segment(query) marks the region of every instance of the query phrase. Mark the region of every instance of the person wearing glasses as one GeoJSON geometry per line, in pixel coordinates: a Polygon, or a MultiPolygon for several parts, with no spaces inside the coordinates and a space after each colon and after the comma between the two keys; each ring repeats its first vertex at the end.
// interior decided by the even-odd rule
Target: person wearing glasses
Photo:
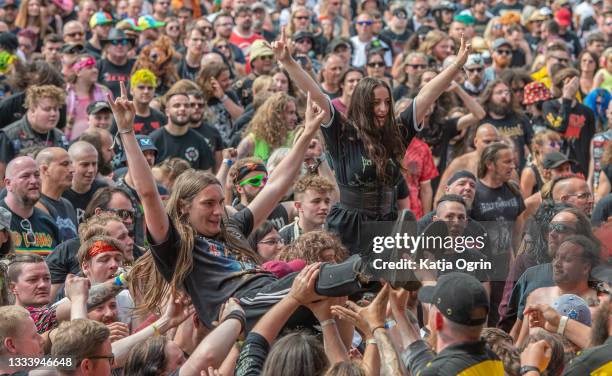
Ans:
{"type": "Polygon", "coordinates": [[[408,28],[408,15],[406,9],[400,5],[395,5],[391,7],[391,12],[392,16],[385,29],[382,29],[381,36],[391,41],[394,55],[401,54],[404,50],[405,44],[413,32],[413,31],[408,28]]]}
{"type": "Polygon", "coordinates": [[[552,88],[552,81],[553,73],[564,67],[569,67],[570,61],[570,55],[567,48],[563,42],[551,42],[546,46],[545,59],[546,62],[544,67],[532,74],[532,78],[536,81],[543,83],[549,90],[552,88]]]}
{"type": "Polygon", "coordinates": [[[109,35],[110,30],[113,23],[113,20],[111,15],[105,12],[100,11],[92,15],[89,21],[89,26],[92,33],[91,37],[85,45],[86,52],[97,59],[101,59],[102,56],[103,42],[109,35]]]}
{"type": "Polygon", "coordinates": [[[485,69],[484,75],[484,79],[486,82],[490,82],[496,79],[505,69],[509,67],[512,60],[512,45],[507,39],[503,38],[498,38],[493,42],[491,55],[493,60],[493,64],[489,67],[485,69]]]}
{"type": "Polygon", "coordinates": [[[552,197],[555,202],[561,202],[569,204],[578,209],[587,216],[590,216],[593,208],[593,196],[587,182],[584,178],[578,176],[575,176],[557,181],[551,191],[552,197]]]}
{"type": "Polygon", "coordinates": [[[233,90],[237,93],[240,98],[241,104],[245,108],[253,102],[253,96],[252,91],[253,81],[257,78],[264,75],[269,75],[274,68],[274,54],[263,39],[254,41],[249,50],[249,56],[250,74],[240,80],[236,81],[233,86],[233,90]]]}
{"type": "Polygon", "coordinates": [[[41,180],[38,168],[35,161],[30,157],[19,157],[14,159],[7,165],[6,174],[4,181],[7,189],[7,195],[0,205],[11,211],[11,232],[14,240],[16,252],[33,252],[42,256],[46,256],[50,254],[60,241],[60,234],[57,225],[51,217],[35,206],[41,198],[41,180]]]}
{"type": "Polygon", "coordinates": [[[102,40],[102,46],[104,54],[104,58],[98,61],[97,65],[99,72],[98,79],[98,83],[105,86],[110,89],[114,97],[119,96],[119,82],[124,81],[128,82],[131,75],[132,69],[135,63],[135,59],[129,57],[128,52],[134,47],[135,41],[127,36],[124,31],[113,28],[108,32],[108,37],[102,40]]]}
{"type": "Polygon", "coordinates": [[[381,48],[385,49],[384,59],[386,66],[392,66],[392,55],[390,47],[387,44],[375,37],[373,28],[374,24],[374,18],[368,13],[360,13],[355,21],[357,34],[349,39],[353,46],[353,50],[352,65],[356,67],[364,67],[367,62],[367,47],[375,41],[378,43],[381,48]]]}
{"type": "Polygon", "coordinates": [[[471,54],[468,59],[464,67],[466,78],[462,84],[463,89],[469,94],[474,97],[478,97],[484,90],[487,84],[487,82],[484,77],[484,60],[480,54],[471,54]]]}
{"type": "Polygon", "coordinates": [[[267,220],[259,228],[252,232],[248,239],[251,248],[257,252],[265,263],[271,261],[277,260],[278,256],[285,246],[285,241],[279,234],[279,233],[272,222],[267,220]]]}
{"type": "MultiPolygon", "coordinates": [[[[428,67],[426,54],[418,52],[409,52],[405,57],[399,66],[396,73],[395,64],[391,71],[392,74],[396,81],[393,90],[393,97],[396,101],[409,95],[412,91],[417,90],[420,82],[422,72],[428,67]]],[[[402,56],[399,54],[398,58],[402,56]]]]}
{"type": "Polygon", "coordinates": [[[86,42],[86,37],[84,26],[78,21],[73,20],[68,22],[64,25],[62,37],[63,36],[64,43],[74,45],[78,44],[79,45],[84,46],[86,42]]]}
{"type": "Polygon", "coordinates": [[[243,5],[236,8],[234,12],[235,24],[236,24],[230,36],[229,41],[240,48],[244,54],[247,54],[251,45],[257,40],[264,40],[263,36],[253,32],[252,28],[253,26],[253,12],[249,6],[243,5]]]}

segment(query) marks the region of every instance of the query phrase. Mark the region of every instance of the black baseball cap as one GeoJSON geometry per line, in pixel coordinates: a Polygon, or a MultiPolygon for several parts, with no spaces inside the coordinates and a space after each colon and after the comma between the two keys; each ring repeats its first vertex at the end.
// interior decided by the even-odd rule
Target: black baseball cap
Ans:
{"type": "Polygon", "coordinates": [[[96,114],[97,113],[104,110],[111,112],[112,112],[112,110],[110,106],[107,102],[103,101],[95,101],[97,102],[93,102],[88,105],[86,111],[88,115],[96,114]]]}
{"type": "Polygon", "coordinates": [[[73,44],[67,43],[62,46],[60,50],[61,53],[76,54],[78,54],[84,52],[84,48],[83,45],[79,44],[73,44]]]}
{"type": "Polygon", "coordinates": [[[544,156],[542,164],[544,169],[553,169],[559,167],[565,163],[569,163],[576,164],[576,161],[568,158],[567,156],[560,152],[556,151],[551,151],[553,152],[548,153],[544,156]]]}
{"type": "MultiPolygon", "coordinates": [[[[155,152],[157,157],[158,150],[155,145],[153,141],[149,136],[145,135],[136,135],[136,138],[141,151],[143,152],[146,151],[151,150],[155,152]]],[[[121,162],[126,162],[127,158],[125,152],[123,152],[121,156],[121,162]]]]}
{"type": "Polygon", "coordinates": [[[435,305],[441,313],[448,319],[456,323],[469,326],[475,326],[483,324],[486,322],[489,310],[489,300],[486,291],[480,282],[474,277],[465,273],[453,272],[440,276],[435,286],[424,286],[419,289],[418,297],[421,302],[435,305]]]}

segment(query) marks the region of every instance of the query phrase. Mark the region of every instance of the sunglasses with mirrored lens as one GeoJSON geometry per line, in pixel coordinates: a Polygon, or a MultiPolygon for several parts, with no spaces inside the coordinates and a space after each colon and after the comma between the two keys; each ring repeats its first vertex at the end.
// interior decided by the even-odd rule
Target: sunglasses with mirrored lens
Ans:
{"type": "Polygon", "coordinates": [[[250,185],[253,187],[259,187],[264,186],[267,182],[268,178],[266,174],[259,174],[257,175],[252,177],[248,179],[246,179],[239,183],[240,186],[250,185]]]}
{"type": "Polygon", "coordinates": [[[130,44],[130,40],[126,39],[122,39],[120,40],[111,40],[110,43],[115,46],[120,46],[118,45],[127,46],[130,44]]]}

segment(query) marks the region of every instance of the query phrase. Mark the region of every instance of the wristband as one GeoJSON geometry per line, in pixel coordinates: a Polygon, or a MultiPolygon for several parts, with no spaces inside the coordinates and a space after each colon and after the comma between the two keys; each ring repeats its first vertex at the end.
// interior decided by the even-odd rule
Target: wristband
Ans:
{"type": "Polygon", "coordinates": [[[223,321],[225,322],[226,321],[230,319],[234,319],[239,321],[241,325],[241,333],[245,330],[246,326],[246,317],[244,312],[239,310],[234,310],[227,315],[223,321]]]}
{"type": "Polygon", "coordinates": [[[119,275],[115,277],[114,284],[119,287],[123,287],[124,283],[122,282],[125,282],[121,280],[121,275],[119,275]]]}
{"type": "Polygon", "coordinates": [[[522,366],[519,371],[519,375],[524,375],[529,372],[537,372],[540,376],[541,374],[540,369],[534,366],[526,365],[528,366],[522,366]]]}
{"type": "Polygon", "coordinates": [[[133,132],[133,129],[125,129],[123,130],[119,130],[118,133],[121,134],[128,134],[133,132]]]}
{"type": "Polygon", "coordinates": [[[218,100],[221,102],[223,102],[227,100],[228,99],[230,98],[226,95],[228,94],[223,94],[225,95],[218,100]]]}
{"type": "Polygon", "coordinates": [[[395,320],[391,319],[392,320],[387,321],[384,326],[387,329],[393,328],[397,323],[395,320]]]}
{"type": "Polygon", "coordinates": [[[321,328],[323,328],[330,325],[335,325],[336,323],[335,319],[329,319],[327,320],[321,321],[320,324],[321,328]]]}
{"type": "Polygon", "coordinates": [[[375,331],[379,329],[386,329],[385,326],[386,325],[379,325],[375,327],[371,330],[372,334],[373,336],[375,332],[375,331]]]}
{"type": "Polygon", "coordinates": [[[564,335],[565,327],[566,329],[567,321],[570,319],[566,316],[562,316],[560,320],[559,325],[557,329],[557,334],[564,335]]]}
{"type": "Polygon", "coordinates": [[[151,326],[152,327],[154,332],[154,336],[160,336],[161,334],[159,329],[155,323],[151,324],[151,326]]]}
{"type": "Polygon", "coordinates": [[[231,167],[233,165],[233,161],[230,159],[224,159],[223,162],[225,164],[229,167],[231,167]]]}
{"type": "Polygon", "coordinates": [[[365,343],[367,344],[365,345],[370,345],[370,344],[374,345],[378,344],[377,343],[376,339],[368,339],[365,343]]]}

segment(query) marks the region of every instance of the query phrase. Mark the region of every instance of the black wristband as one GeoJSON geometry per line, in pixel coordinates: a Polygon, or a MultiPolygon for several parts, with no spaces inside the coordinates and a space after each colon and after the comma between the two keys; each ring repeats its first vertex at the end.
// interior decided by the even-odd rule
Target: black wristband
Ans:
{"type": "Polygon", "coordinates": [[[529,372],[534,371],[541,375],[541,373],[538,367],[537,367],[529,365],[525,366],[522,366],[519,371],[519,375],[524,375],[529,372]]]}
{"type": "Polygon", "coordinates": [[[231,312],[225,317],[224,321],[226,321],[229,319],[235,319],[239,321],[241,325],[241,333],[245,331],[246,325],[246,317],[244,312],[239,310],[235,310],[231,312]]]}

